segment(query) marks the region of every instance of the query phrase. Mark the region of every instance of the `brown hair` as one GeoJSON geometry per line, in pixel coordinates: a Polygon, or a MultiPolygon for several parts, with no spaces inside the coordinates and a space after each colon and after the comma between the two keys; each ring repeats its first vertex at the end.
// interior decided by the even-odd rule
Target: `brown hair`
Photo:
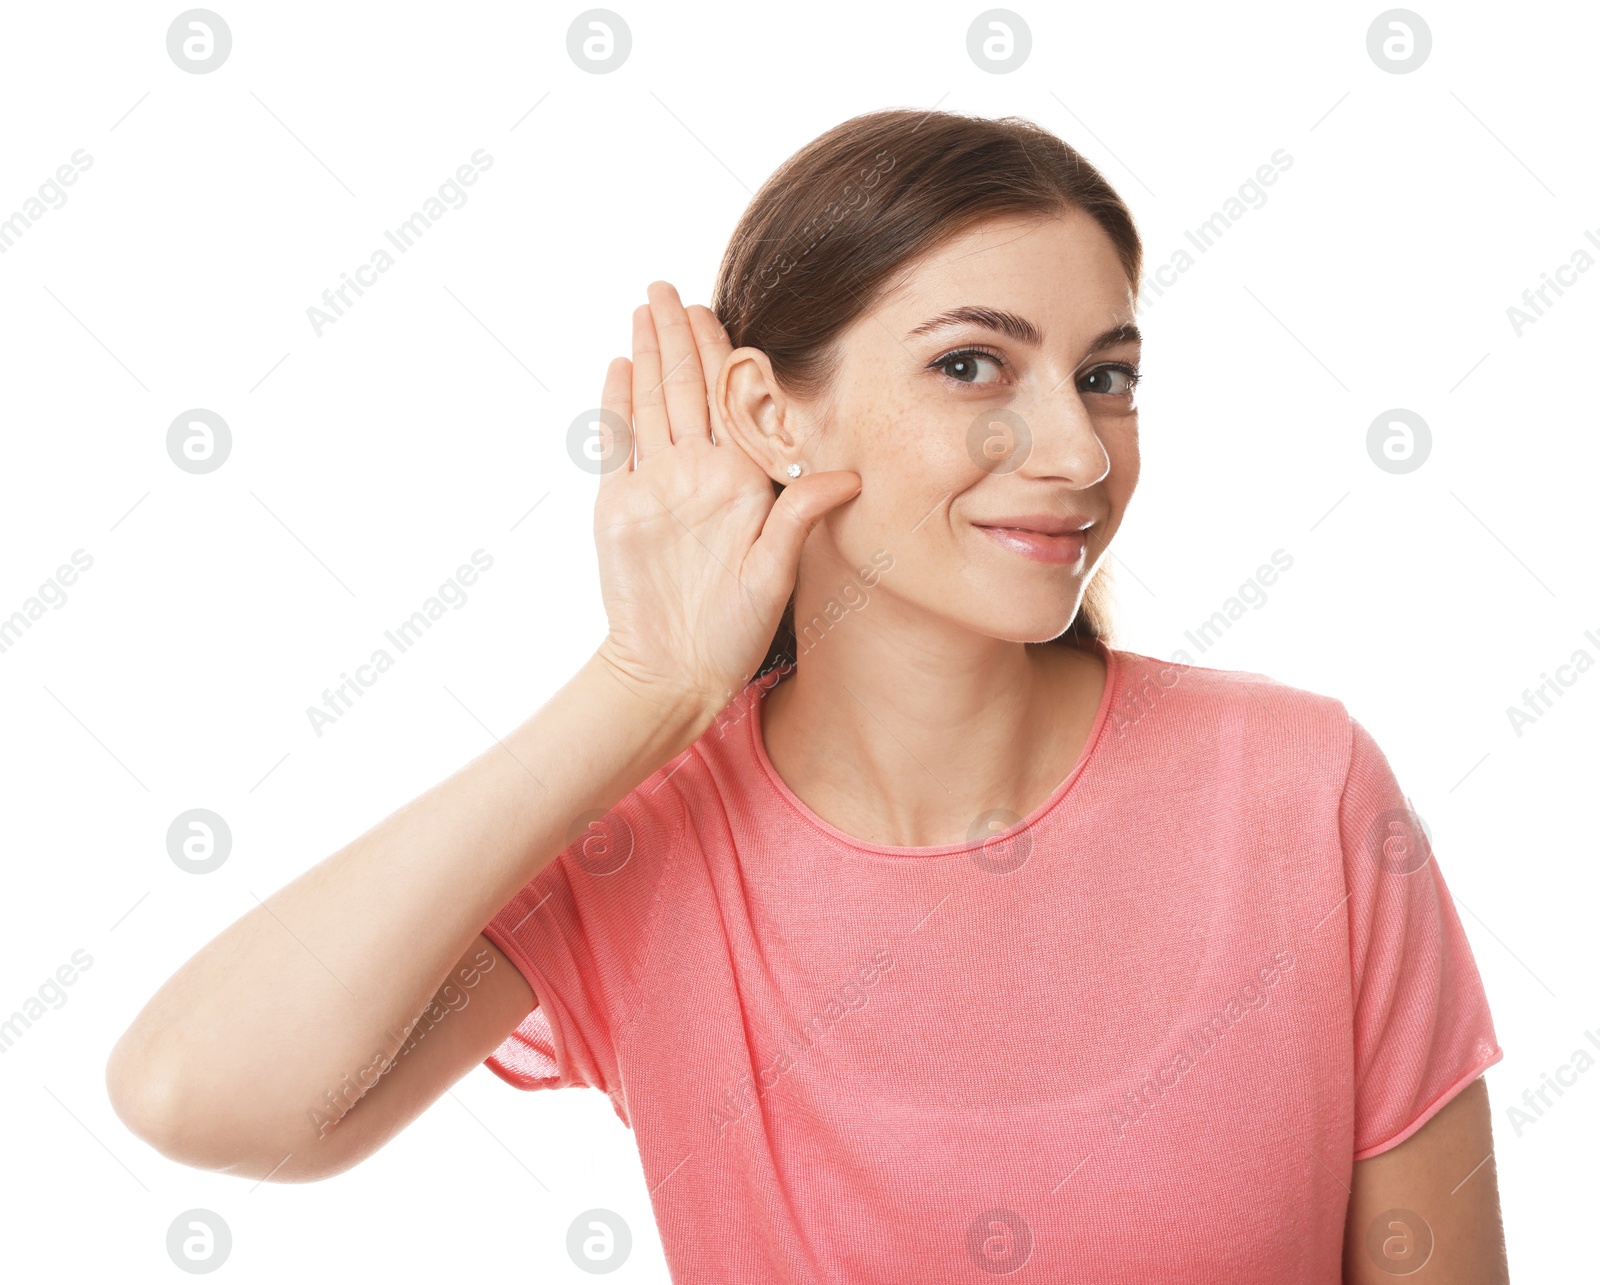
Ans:
{"type": "MultiPolygon", "coordinates": [[[[859,115],[827,131],[787,159],[757,191],[735,229],[717,273],[711,305],[735,348],[751,345],[767,354],[779,386],[806,402],[826,396],[837,342],[845,331],[900,279],[915,259],[990,217],[1082,211],[1093,217],[1114,244],[1135,293],[1140,282],[1141,246],[1129,209],[1101,174],[1065,141],[1020,116],[992,119],[948,112],[895,109],[859,115]]],[[[1080,610],[1057,642],[1111,641],[1110,589],[1103,566],[1087,587],[1080,610]]],[[[761,671],[797,658],[792,595],[761,671]]]]}

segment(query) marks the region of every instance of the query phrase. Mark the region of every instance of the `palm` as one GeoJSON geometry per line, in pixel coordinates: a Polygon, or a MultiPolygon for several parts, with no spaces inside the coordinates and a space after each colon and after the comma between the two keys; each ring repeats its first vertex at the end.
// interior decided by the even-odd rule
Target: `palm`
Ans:
{"type": "Polygon", "coordinates": [[[659,282],[650,289],[651,307],[635,314],[633,363],[617,359],[608,373],[603,405],[631,426],[639,461],[631,468],[620,435],[604,468],[594,516],[602,594],[610,626],[604,652],[621,674],[641,689],[679,698],[687,694],[718,709],[751,677],[765,655],[792,587],[804,536],[823,513],[856,492],[854,474],[820,474],[788,489],[776,505],[769,475],[721,425],[705,394],[732,349],[710,310],[685,311],[671,287],[659,282]]]}
{"type": "Polygon", "coordinates": [[[595,509],[596,540],[601,550],[601,586],[614,646],[632,657],[642,676],[667,683],[682,676],[730,694],[761,660],[777,626],[788,590],[777,586],[750,554],[775,497],[766,475],[741,450],[685,442],[646,459],[613,487],[603,487],[595,509]]]}

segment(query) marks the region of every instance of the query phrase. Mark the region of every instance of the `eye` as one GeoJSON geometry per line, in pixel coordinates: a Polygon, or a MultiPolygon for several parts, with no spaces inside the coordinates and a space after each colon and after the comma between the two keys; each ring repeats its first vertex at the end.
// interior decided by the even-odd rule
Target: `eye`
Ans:
{"type": "Polygon", "coordinates": [[[1087,372],[1079,379],[1078,387],[1081,391],[1112,396],[1129,396],[1139,381],[1140,375],[1135,368],[1122,364],[1109,364],[1097,367],[1087,372]]]}
{"type": "MultiPolygon", "coordinates": [[[[981,363],[988,363],[998,368],[1003,368],[1005,364],[998,354],[979,348],[967,348],[947,354],[930,363],[930,368],[939,370],[957,382],[972,384],[981,382],[977,378],[981,363]]],[[[996,381],[982,381],[990,384],[996,381]]]]}

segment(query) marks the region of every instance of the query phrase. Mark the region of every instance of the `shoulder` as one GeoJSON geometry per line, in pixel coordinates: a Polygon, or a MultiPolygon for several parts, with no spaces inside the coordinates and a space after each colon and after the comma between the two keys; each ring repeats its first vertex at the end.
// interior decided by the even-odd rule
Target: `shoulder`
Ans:
{"type": "Polygon", "coordinates": [[[1107,649],[1115,664],[1115,683],[1106,715],[1105,735],[1126,744],[1146,743],[1169,755],[1187,745],[1209,754],[1212,749],[1236,753],[1257,769],[1291,765],[1314,771],[1318,776],[1342,779],[1349,762],[1356,726],[1343,702],[1333,696],[1294,686],[1262,673],[1199,666],[1183,658],[1183,651],[1166,660],[1122,649],[1107,649]]]}

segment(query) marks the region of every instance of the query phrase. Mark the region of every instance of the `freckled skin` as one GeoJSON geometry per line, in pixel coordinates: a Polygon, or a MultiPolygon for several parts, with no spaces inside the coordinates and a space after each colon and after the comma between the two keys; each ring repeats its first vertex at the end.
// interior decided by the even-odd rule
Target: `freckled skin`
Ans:
{"type": "MultiPolygon", "coordinates": [[[[838,630],[767,697],[763,724],[769,757],[790,789],[816,813],[850,834],[904,847],[961,842],[973,815],[998,807],[1026,816],[1070,770],[1087,735],[1098,688],[1092,662],[1074,648],[1014,648],[1061,634],[1122,519],[1140,474],[1134,399],[1085,388],[1079,377],[1106,361],[1139,362],[1136,342],[1092,350],[1094,337],[1133,319],[1134,298],[1110,240],[1087,216],[1074,212],[1054,218],[993,221],[939,247],[907,271],[903,288],[881,300],[842,335],[834,387],[820,404],[801,404],[777,389],[763,353],[736,349],[722,372],[723,417],[746,451],[780,482],[786,462],[800,458],[813,473],[843,468],[861,475],[861,493],[826,516],[807,539],[796,589],[795,618],[805,620],[880,548],[895,558],[852,628],[838,630]],[[1093,516],[1084,556],[1075,567],[1037,562],[999,546],[972,523],[1037,512],[1093,516]],[[986,472],[966,451],[966,430],[981,412],[1019,412],[1032,431],[1033,450],[1012,473],[986,472]],[[1032,321],[1044,337],[1037,348],[975,325],[908,340],[907,332],[949,308],[967,305],[1004,309],[1032,321]],[[964,386],[925,367],[943,355],[977,344],[1005,359],[1003,372],[981,363],[978,378],[992,387],[964,386]]],[[[1398,1147],[1353,1164],[1342,1277],[1348,1285],[1395,1280],[1366,1250],[1367,1231],[1386,1210],[1414,1210],[1433,1228],[1434,1257],[1411,1279],[1501,1285],[1508,1279],[1487,1090],[1481,1077],[1398,1147]]]]}
{"type": "MultiPolygon", "coordinates": [[[[878,589],[908,621],[925,613],[989,636],[1014,641],[1047,641],[1068,627],[1092,572],[1119,526],[1138,479],[1137,413],[1132,395],[1080,389],[1082,375],[1107,361],[1138,365],[1138,342],[1089,347],[1106,330],[1133,320],[1134,296],[1113,244],[1090,216],[1074,210],[1059,216],[992,220],[936,249],[906,273],[904,283],[843,333],[831,393],[817,405],[780,397],[757,407],[741,435],[781,482],[786,459],[800,457],[811,472],[848,468],[862,476],[861,494],[824,519],[807,542],[800,569],[797,609],[823,600],[879,549],[891,553],[895,564],[878,589]],[[971,523],[1038,512],[1094,518],[1083,558],[1071,567],[1036,562],[1000,546],[971,523]],[[969,427],[981,413],[1002,410],[1018,413],[1031,433],[1031,448],[1013,471],[985,471],[968,450],[969,427]],[[906,333],[939,313],[966,304],[1019,313],[1043,333],[1037,349],[990,328],[969,324],[907,340],[906,333]],[[1002,356],[1004,368],[985,356],[966,358],[965,383],[927,365],[947,353],[976,344],[1002,356]]],[[[760,354],[731,376],[735,403],[765,358],[760,354]]]]}

